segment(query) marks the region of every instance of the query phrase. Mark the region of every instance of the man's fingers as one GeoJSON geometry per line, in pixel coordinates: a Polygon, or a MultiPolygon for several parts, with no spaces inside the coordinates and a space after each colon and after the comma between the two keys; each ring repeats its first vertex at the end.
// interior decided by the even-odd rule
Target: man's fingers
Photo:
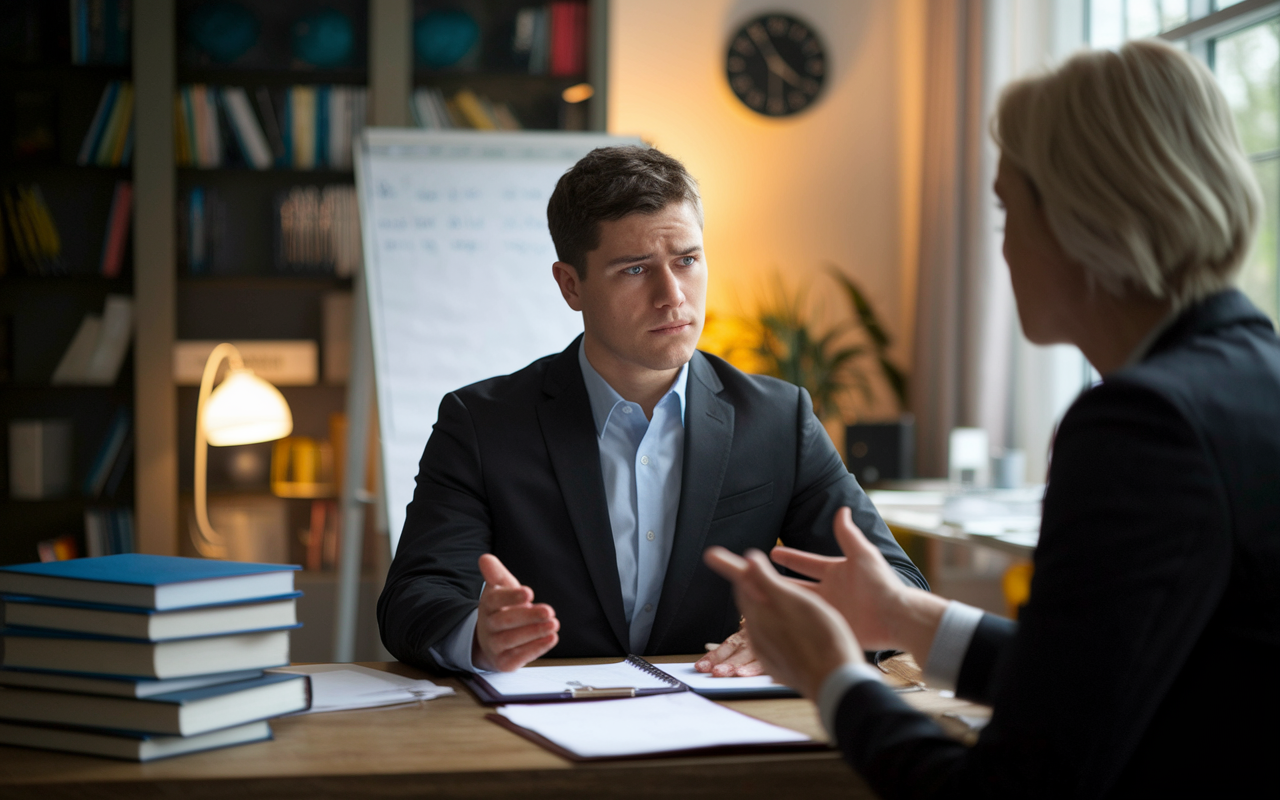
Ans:
{"type": "Polygon", "coordinates": [[[745,573],[748,564],[743,558],[720,546],[714,546],[707,549],[704,554],[704,561],[713,571],[732,582],[738,577],[745,573]]]}
{"type": "Polygon", "coordinates": [[[524,605],[507,607],[488,615],[485,623],[490,631],[494,633],[517,628],[526,625],[542,624],[550,621],[555,618],[555,613],[551,606],[543,603],[529,606],[524,605]]]}
{"type": "Polygon", "coordinates": [[[503,652],[494,658],[494,665],[500,671],[508,672],[516,670],[552,649],[558,642],[558,634],[552,634],[535,639],[520,646],[503,652]]]}
{"type": "Polygon", "coordinates": [[[825,556],[814,554],[784,546],[775,546],[770,553],[772,560],[781,566],[816,580],[822,580],[831,566],[840,564],[844,562],[844,558],[825,556]]]}
{"type": "Polygon", "coordinates": [[[521,584],[497,557],[486,553],[479,557],[479,568],[487,584],[497,587],[515,587],[521,584]]]}
{"type": "Polygon", "coordinates": [[[491,649],[495,663],[507,652],[521,648],[529,643],[548,636],[558,632],[560,625],[559,620],[553,619],[545,622],[527,625],[491,634],[489,638],[491,649]]]}
{"type": "Polygon", "coordinates": [[[725,661],[744,647],[743,637],[739,634],[733,634],[722,643],[711,650],[695,663],[695,669],[701,672],[711,672],[713,667],[725,661]]]}
{"type": "Polygon", "coordinates": [[[731,656],[720,663],[713,665],[712,674],[716,676],[725,677],[739,675],[738,668],[756,661],[756,656],[749,646],[739,646],[731,656]]]}
{"type": "Polygon", "coordinates": [[[530,587],[520,586],[505,588],[486,587],[480,602],[487,613],[492,613],[506,607],[515,606],[526,606],[532,602],[534,595],[530,587]]]}

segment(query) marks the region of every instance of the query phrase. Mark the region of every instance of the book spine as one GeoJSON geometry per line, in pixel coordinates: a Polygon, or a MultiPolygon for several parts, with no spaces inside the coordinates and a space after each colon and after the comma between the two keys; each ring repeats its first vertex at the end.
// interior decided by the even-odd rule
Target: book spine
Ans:
{"type": "Polygon", "coordinates": [[[108,278],[118,277],[122,270],[124,253],[128,238],[132,201],[132,191],[131,182],[121,181],[117,183],[108,220],[108,234],[105,240],[101,263],[101,273],[108,278]]]}
{"type": "Polygon", "coordinates": [[[315,117],[315,154],[313,163],[314,167],[330,166],[327,159],[329,144],[329,121],[331,87],[327,86],[321,86],[316,88],[315,117]]]}
{"type": "Polygon", "coordinates": [[[497,125],[487,113],[479,98],[472,90],[464,88],[456,92],[453,99],[459,110],[471,127],[480,130],[495,130],[497,125]]]}
{"type": "Polygon", "coordinates": [[[272,102],[271,93],[266,87],[258,87],[255,92],[255,98],[263,126],[263,131],[269,143],[274,165],[281,166],[285,153],[284,142],[281,133],[281,127],[275,111],[276,104],[272,102]]]}
{"type": "Polygon", "coordinates": [[[111,81],[105,88],[90,126],[86,133],[77,157],[77,164],[83,166],[89,165],[97,151],[97,147],[110,115],[121,82],[111,81]]]}
{"type": "Polygon", "coordinates": [[[96,166],[110,166],[117,139],[121,135],[124,119],[126,88],[127,84],[121,83],[113,99],[112,110],[97,145],[92,161],[96,166]]]}
{"type": "Polygon", "coordinates": [[[239,144],[247,162],[256,169],[263,170],[270,168],[272,161],[272,155],[265,136],[255,117],[246,92],[241,87],[223,89],[222,98],[239,144]]]}
{"type": "Polygon", "coordinates": [[[297,169],[311,169],[315,167],[316,153],[316,89],[312,86],[296,86],[291,89],[292,134],[293,154],[292,166],[297,169]]]}

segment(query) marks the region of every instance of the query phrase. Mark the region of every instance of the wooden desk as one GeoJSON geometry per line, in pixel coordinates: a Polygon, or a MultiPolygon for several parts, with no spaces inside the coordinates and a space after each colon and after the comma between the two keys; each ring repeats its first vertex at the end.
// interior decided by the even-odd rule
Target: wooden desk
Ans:
{"type": "MultiPolygon", "coordinates": [[[[512,797],[533,798],[652,796],[744,798],[790,796],[860,798],[874,795],[834,752],[656,759],[584,764],[569,762],[482,718],[487,710],[453,679],[433,679],[456,688],[457,694],[412,706],[316,714],[272,721],[276,740],[144,764],[0,746],[0,797],[9,798],[208,798],[512,797]]],[[[731,708],[826,740],[813,706],[804,700],[728,701],[731,708]]],[[[983,716],[987,709],[926,691],[903,694],[909,703],[937,716],[948,710],[983,716]]],[[[410,667],[395,662],[364,665],[414,677],[430,677],[410,667]]],[[[943,719],[949,731],[962,736],[961,724],[943,719]]],[[[687,661],[691,658],[667,658],[654,661],[687,661]]]]}

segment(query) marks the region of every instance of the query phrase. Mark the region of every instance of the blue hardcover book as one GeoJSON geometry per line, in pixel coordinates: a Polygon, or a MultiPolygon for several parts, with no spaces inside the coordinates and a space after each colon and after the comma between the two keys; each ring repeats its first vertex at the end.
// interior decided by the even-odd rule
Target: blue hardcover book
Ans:
{"type": "Polygon", "coordinates": [[[309,679],[306,675],[271,673],[251,680],[205,687],[140,699],[100,696],[10,688],[0,692],[0,718],[24,722],[65,725],[146,733],[191,736],[309,709],[311,701],[309,679]]]}
{"type": "Polygon", "coordinates": [[[213,673],[284,666],[289,663],[289,633],[296,625],[283,629],[181,639],[158,642],[38,629],[8,628],[0,630],[0,665],[6,668],[159,679],[178,678],[213,673]]]}
{"type": "Polygon", "coordinates": [[[4,595],[4,625],[12,627],[46,629],[146,641],[161,641],[288,628],[297,626],[296,599],[302,593],[296,593],[246,602],[226,603],[167,611],[15,595],[4,595]]]}
{"type": "Polygon", "coordinates": [[[115,676],[0,668],[0,685],[97,695],[105,695],[132,698],[143,698],[215,685],[255,679],[264,675],[263,670],[243,670],[169,679],[146,679],[115,676]]]}
{"type": "Polygon", "coordinates": [[[79,728],[71,726],[0,722],[0,744],[93,755],[143,762],[198,752],[269,740],[273,738],[269,723],[260,721],[189,737],[148,734],[128,731],[79,728]]]}
{"type": "Polygon", "coordinates": [[[103,134],[119,94],[121,86],[121,81],[111,81],[104,89],[101,99],[90,126],[83,140],[77,159],[77,164],[82,166],[90,164],[100,145],[103,134]]]}
{"type": "Polygon", "coordinates": [[[104,604],[165,610],[253,600],[289,594],[294,591],[293,576],[300,566],[238,562],[130,553],[100,557],[0,567],[0,593],[54,598],[104,604]]]}

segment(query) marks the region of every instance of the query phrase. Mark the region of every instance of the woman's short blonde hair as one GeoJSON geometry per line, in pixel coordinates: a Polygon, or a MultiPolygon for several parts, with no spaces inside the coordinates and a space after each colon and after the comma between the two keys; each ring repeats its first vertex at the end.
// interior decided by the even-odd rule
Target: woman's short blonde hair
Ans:
{"type": "Polygon", "coordinates": [[[1080,52],[1050,74],[1015,82],[1003,91],[993,123],[993,134],[1005,158],[1030,180],[1044,207],[1050,227],[1068,255],[1082,264],[1091,280],[1116,297],[1135,291],[1184,306],[1231,285],[1251,246],[1262,209],[1262,197],[1238,136],[1230,108],[1210,71],[1195,58],[1157,39],[1130,42],[1117,51],[1080,52]]]}

